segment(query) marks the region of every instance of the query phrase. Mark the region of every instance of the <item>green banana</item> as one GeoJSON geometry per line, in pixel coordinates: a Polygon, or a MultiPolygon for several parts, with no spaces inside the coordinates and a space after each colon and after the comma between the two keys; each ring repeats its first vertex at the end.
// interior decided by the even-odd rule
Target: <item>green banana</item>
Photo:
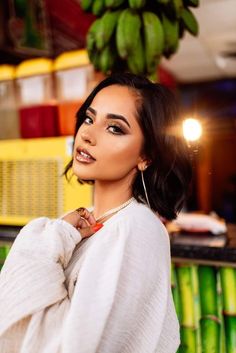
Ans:
{"type": "Polygon", "coordinates": [[[180,17],[187,31],[191,33],[192,35],[197,36],[198,34],[199,29],[198,27],[198,23],[194,15],[191,11],[192,10],[186,9],[188,8],[183,8],[181,12],[181,17],[180,17]]]}
{"type": "Polygon", "coordinates": [[[129,0],[129,7],[133,9],[139,9],[144,7],[146,3],[146,0],[129,0]]]}
{"type": "Polygon", "coordinates": [[[94,0],[93,2],[92,9],[92,13],[96,16],[101,16],[105,11],[106,10],[104,0],[94,0]]]}
{"type": "Polygon", "coordinates": [[[96,19],[92,24],[88,31],[86,38],[86,46],[89,54],[92,53],[96,46],[96,34],[99,27],[101,23],[101,19],[96,19]]]}
{"type": "Polygon", "coordinates": [[[93,2],[93,0],[81,0],[80,4],[82,9],[85,11],[91,11],[93,2]]]}
{"type": "Polygon", "coordinates": [[[95,35],[99,26],[100,26],[101,19],[98,19],[94,21],[89,29],[89,30],[86,37],[86,45],[88,53],[88,54],[90,60],[93,64],[95,69],[98,70],[100,69],[100,53],[96,51],[96,40],[95,35]]]}
{"type": "Polygon", "coordinates": [[[163,51],[164,47],[164,34],[162,24],[159,18],[154,13],[145,11],[142,15],[143,17],[143,24],[144,40],[145,52],[144,50],[145,55],[147,71],[149,73],[156,71],[158,63],[163,51]]]}
{"type": "Polygon", "coordinates": [[[101,69],[100,66],[100,53],[95,51],[94,53],[93,51],[92,57],[90,59],[93,64],[93,65],[95,69],[95,70],[99,70],[101,69]]]}
{"type": "Polygon", "coordinates": [[[198,7],[199,5],[199,0],[183,0],[184,4],[185,7],[189,7],[187,6],[194,7],[198,7]]]}
{"type": "Polygon", "coordinates": [[[98,27],[95,35],[96,39],[96,43],[97,49],[101,50],[103,48],[107,45],[111,38],[112,34],[113,34],[117,24],[117,22],[121,12],[120,10],[114,11],[109,11],[109,10],[105,12],[105,14],[101,17],[101,21],[99,27],[98,27]]]}
{"type": "Polygon", "coordinates": [[[130,71],[135,74],[144,74],[145,72],[145,61],[143,44],[141,38],[141,36],[137,42],[137,44],[134,49],[133,47],[133,52],[128,56],[127,60],[127,64],[130,71]]]}
{"type": "Polygon", "coordinates": [[[116,8],[123,4],[125,1],[126,0],[105,0],[105,6],[108,8],[116,8]]]}
{"type": "Polygon", "coordinates": [[[103,73],[108,74],[109,72],[112,68],[115,62],[116,54],[114,50],[109,46],[106,46],[102,51],[100,57],[100,67],[103,73]]]}
{"type": "Polygon", "coordinates": [[[100,17],[91,25],[86,38],[87,48],[89,57],[95,68],[101,70],[106,74],[112,70],[119,69],[128,69],[137,74],[145,74],[156,78],[157,67],[162,55],[168,58],[177,51],[180,39],[186,30],[196,36],[198,33],[198,24],[194,15],[188,7],[197,7],[199,4],[199,0],[156,0],[153,2],[145,0],[81,0],[81,8],[85,11],[92,12],[94,15],[100,17]],[[116,47],[112,46],[113,38],[116,47]],[[124,9],[125,3],[128,7],[124,9]]]}
{"type": "Polygon", "coordinates": [[[169,58],[171,55],[177,51],[179,43],[179,22],[177,21],[171,21],[168,17],[163,14],[162,18],[162,22],[164,33],[164,53],[165,57],[169,58]]]}
{"type": "Polygon", "coordinates": [[[134,48],[136,48],[137,43],[140,38],[141,20],[138,14],[128,8],[124,10],[123,10],[119,17],[117,26],[116,37],[116,43],[119,56],[124,59],[128,57],[134,50],[134,48]]]}
{"type": "Polygon", "coordinates": [[[183,0],[172,0],[172,4],[173,4],[174,11],[176,18],[180,18],[182,9],[183,9],[183,0]]]}

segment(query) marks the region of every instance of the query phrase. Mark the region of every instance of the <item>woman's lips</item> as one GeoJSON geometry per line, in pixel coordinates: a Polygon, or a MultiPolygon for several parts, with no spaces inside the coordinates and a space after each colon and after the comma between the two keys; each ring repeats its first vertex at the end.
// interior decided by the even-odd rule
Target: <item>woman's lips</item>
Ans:
{"type": "Polygon", "coordinates": [[[81,148],[77,148],[76,150],[76,154],[75,159],[80,162],[87,163],[91,163],[95,161],[95,160],[87,150],[81,148]]]}

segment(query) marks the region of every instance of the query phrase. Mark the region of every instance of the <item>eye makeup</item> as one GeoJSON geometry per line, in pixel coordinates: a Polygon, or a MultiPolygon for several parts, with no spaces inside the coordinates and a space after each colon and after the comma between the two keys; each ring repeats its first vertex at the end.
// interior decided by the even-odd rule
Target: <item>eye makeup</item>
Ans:
{"type": "Polygon", "coordinates": [[[122,126],[118,124],[114,123],[110,123],[110,121],[107,128],[107,130],[110,132],[115,135],[124,135],[125,133],[125,132],[122,126]]]}
{"type": "MultiPolygon", "coordinates": [[[[127,119],[123,116],[119,114],[109,113],[106,116],[107,119],[117,120],[119,120],[123,121],[130,129],[131,127],[127,119]]],[[[91,107],[88,107],[86,113],[87,114],[91,113],[92,115],[96,116],[97,114],[96,110],[91,107]]]]}
{"type": "MultiPolygon", "coordinates": [[[[128,127],[130,127],[130,126],[126,119],[122,116],[114,114],[107,114],[105,124],[106,122],[106,130],[115,135],[123,135],[127,133],[128,133],[128,127]],[[119,121],[123,123],[121,123],[117,122],[119,121]]],[[[93,108],[89,107],[86,112],[85,118],[84,119],[84,123],[88,125],[89,125],[93,124],[97,114],[95,110],[93,108]]]]}

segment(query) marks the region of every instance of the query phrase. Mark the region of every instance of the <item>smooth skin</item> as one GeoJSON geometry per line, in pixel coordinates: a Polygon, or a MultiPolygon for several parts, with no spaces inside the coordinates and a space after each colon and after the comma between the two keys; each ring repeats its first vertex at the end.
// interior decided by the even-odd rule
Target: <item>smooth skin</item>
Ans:
{"type": "Polygon", "coordinates": [[[96,224],[96,218],[98,218],[108,210],[118,206],[127,201],[132,195],[132,183],[135,176],[139,170],[143,170],[148,162],[142,154],[142,149],[144,140],[142,132],[137,120],[137,106],[139,98],[134,90],[123,86],[115,85],[111,85],[98,92],[87,111],[85,119],[78,131],[75,140],[73,155],[73,173],[82,180],[94,180],[94,209],[93,214],[86,210],[86,217],[82,217],[86,221],[81,223],[81,215],[76,211],[69,213],[63,219],[79,229],[82,237],[87,237],[94,234],[93,226],[96,224]]]}

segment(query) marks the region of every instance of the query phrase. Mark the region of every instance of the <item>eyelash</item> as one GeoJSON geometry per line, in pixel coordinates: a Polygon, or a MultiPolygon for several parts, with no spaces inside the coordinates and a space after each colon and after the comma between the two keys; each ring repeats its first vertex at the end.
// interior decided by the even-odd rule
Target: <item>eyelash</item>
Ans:
{"type": "MultiPolygon", "coordinates": [[[[114,131],[108,130],[108,131],[115,135],[120,135],[125,134],[125,133],[122,128],[118,125],[114,123],[113,123],[109,125],[108,124],[108,129],[112,128],[113,130],[114,131]]],[[[84,123],[89,125],[93,123],[93,119],[91,117],[87,116],[86,116],[84,120],[84,123]]]]}
{"type": "Polygon", "coordinates": [[[113,132],[112,133],[116,135],[123,135],[125,134],[121,127],[113,123],[114,124],[109,125],[108,128],[112,128],[113,130],[113,132]]]}
{"type": "Polygon", "coordinates": [[[91,120],[93,123],[93,119],[91,117],[87,116],[85,116],[85,118],[83,122],[83,123],[87,124],[91,124],[90,123],[85,121],[88,119],[89,119],[91,123],[91,120]]]}

